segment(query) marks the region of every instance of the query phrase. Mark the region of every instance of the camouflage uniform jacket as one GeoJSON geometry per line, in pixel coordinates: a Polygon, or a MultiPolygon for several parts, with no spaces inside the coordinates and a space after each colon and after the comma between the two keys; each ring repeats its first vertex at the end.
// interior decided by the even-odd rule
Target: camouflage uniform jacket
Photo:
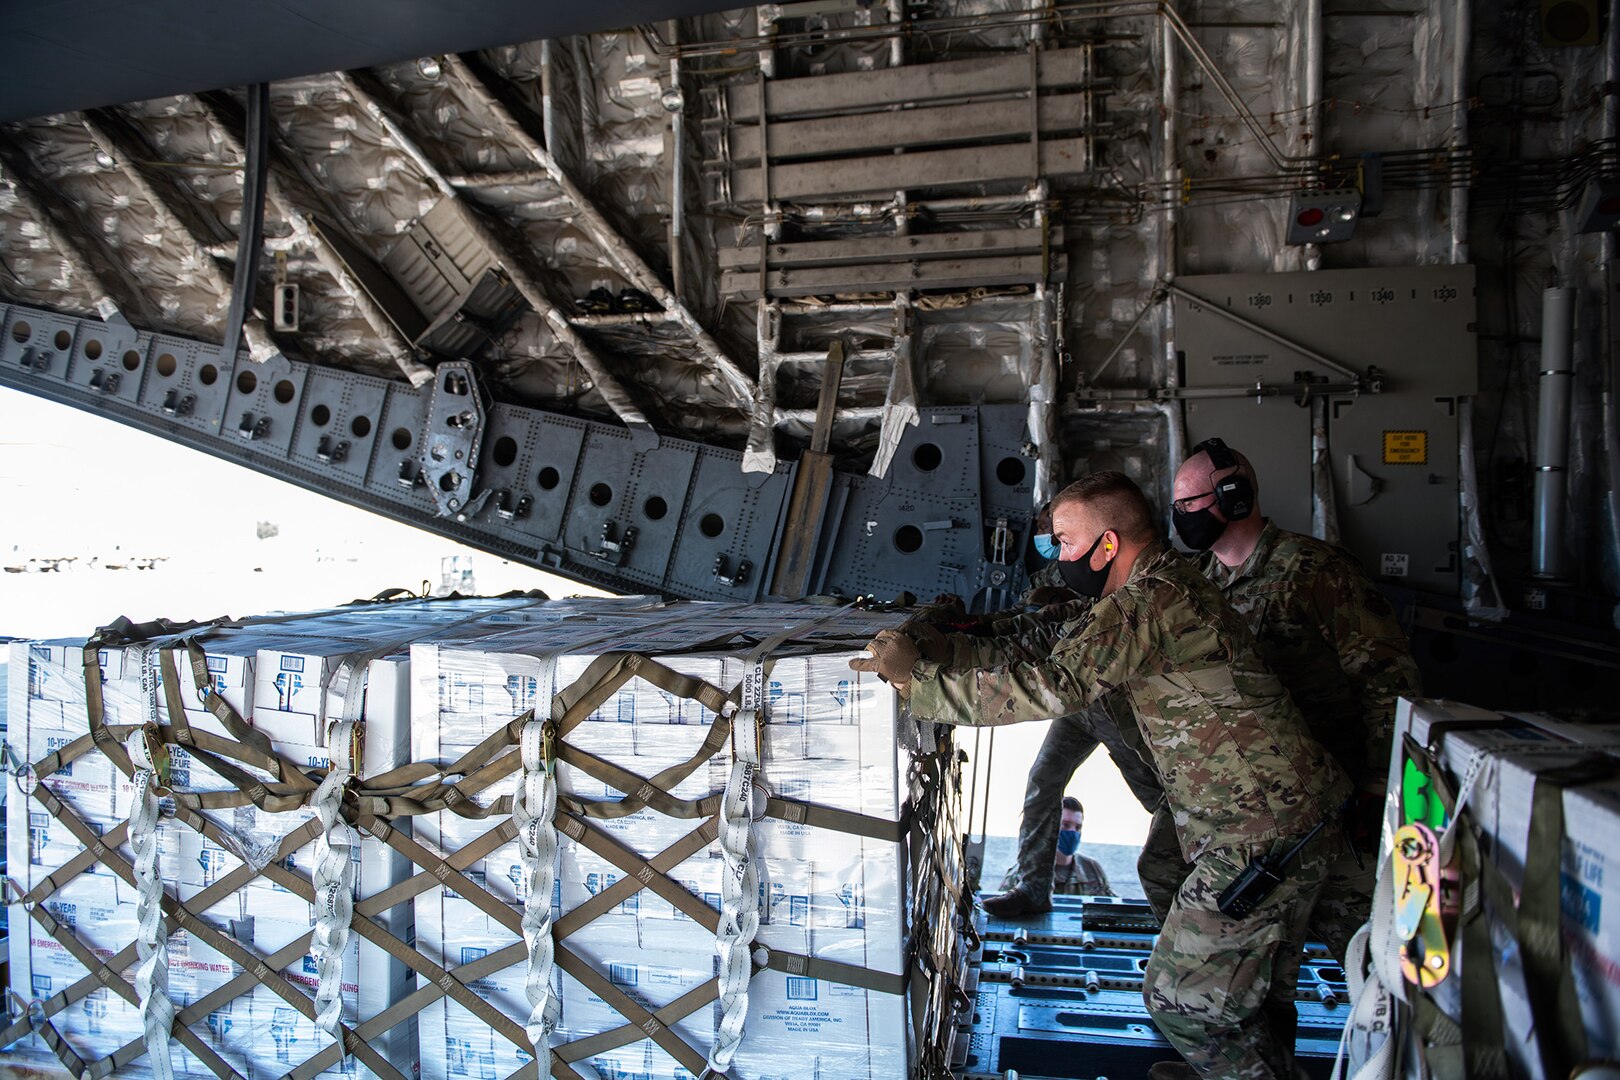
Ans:
{"type": "Polygon", "coordinates": [[[1080,615],[1066,620],[1026,618],[1022,635],[989,639],[952,636],[956,655],[948,665],[918,660],[906,695],[916,719],[956,724],[995,725],[1067,715],[1119,688],[1127,695],[1138,726],[1162,778],[1184,856],[1190,863],[1211,847],[1263,843],[1302,832],[1344,800],[1350,787],[1337,765],[1306,732],[1301,716],[1278,680],[1261,662],[1245,623],[1193,563],[1155,543],[1140,553],[1127,583],[1080,615]]]}
{"type": "Polygon", "coordinates": [[[1067,584],[1058,568],[1058,562],[1054,559],[1029,575],[1029,588],[1020,596],[1019,607],[1030,607],[1030,597],[1040,589],[1068,589],[1067,584]]]}
{"type": "Polygon", "coordinates": [[[1055,865],[1053,871],[1053,892],[1057,894],[1107,896],[1115,895],[1105,871],[1099,862],[1087,856],[1076,854],[1068,865],[1055,865]]]}
{"type": "Polygon", "coordinates": [[[1323,541],[1281,529],[1268,521],[1251,556],[1240,567],[1230,568],[1206,551],[1199,565],[1248,624],[1263,660],[1277,674],[1305,717],[1309,730],[1347,771],[1359,789],[1382,790],[1389,769],[1396,697],[1419,694],[1419,674],[1393,609],[1348,553],[1323,541]]]}

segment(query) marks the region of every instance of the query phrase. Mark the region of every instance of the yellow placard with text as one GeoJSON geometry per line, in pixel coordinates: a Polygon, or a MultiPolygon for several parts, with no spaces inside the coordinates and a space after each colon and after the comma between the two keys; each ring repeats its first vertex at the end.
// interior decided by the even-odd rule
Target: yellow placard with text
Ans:
{"type": "Polygon", "coordinates": [[[1386,430],[1383,434],[1383,444],[1382,459],[1384,464],[1410,464],[1423,465],[1428,463],[1427,430],[1386,430]]]}

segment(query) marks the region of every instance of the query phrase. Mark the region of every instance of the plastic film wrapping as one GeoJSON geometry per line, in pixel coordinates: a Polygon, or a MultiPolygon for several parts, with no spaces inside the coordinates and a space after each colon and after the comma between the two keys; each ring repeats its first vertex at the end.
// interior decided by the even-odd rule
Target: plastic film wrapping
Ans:
{"type": "Polygon", "coordinates": [[[927,401],[940,405],[1027,402],[1028,388],[1037,381],[1039,360],[1036,354],[1034,305],[1039,302],[1032,297],[1024,300],[993,302],[952,311],[919,313],[918,370],[927,401]]]}
{"type": "MultiPolygon", "coordinates": [[[[826,609],[684,605],[671,611],[557,623],[482,643],[423,645],[413,651],[417,693],[413,726],[416,758],[447,763],[531,704],[539,654],[558,652],[557,685],[578,681],[604,643],[647,655],[662,666],[726,689],[746,670],[741,651],[682,651],[709,641],[763,634],[827,617],[826,609]]],[[[905,796],[892,693],[846,667],[857,641],[893,618],[846,615],[811,653],[778,657],[767,680],[761,787],[772,795],[896,822],[905,796]]],[[[759,946],[895,974],[901,971],[906,873],[905,846],[766,816],[754,825],[762,894],[759,946]]],[[[903,996],[767,971],[752,979],[746,1034],[736,1062],[738,1076],[901,1076],[906,1071],[906,1003],[903,996]],[[803,1060],[804,1040],[813,1038],[819,1061],[803,1060]]],[[[615,988],[649,1009],[667,1005],[714,976],[714,935],[661,892],[642,888],[557,943],[605,975],[615,988]]],[[[716,716],[702,705],[632,678],[563,738],[567,744],[645,777],[700,758],[670,790],[677,798],[700,799],[719,794],[730,768],[729,753],[703,750],[716,716]]],[[[490,1039],[487,1029],[457,1004],[440,1003],[422,1015],[423,1068],[432,1075],[474,1075],[492,1063],[496,1074],[523,1063],[521,1050],[490,1039]]],[[[418,899],[418,946],[453,968],[513,946],[516,935],[445,890],[418,899]]],[[[554,914],[566,926],[568,914],[625,876],[626,870],[576,839],[563,839],[554,914]]],[[[652,858],[689,838],[702,823],[643,808],[625,817],[590,819],[590,825],[642,857],[652,858]]],[[[561,975],[561,1043],[611,1030],[626,1022],[609,1002],[570,975],[561,975]]],[[[588,1059],[601,1075],[689,1076],[665,1049],[645,1038],[588,1059]]],[[[667,871],[674,883],[702,905],[718,910],[722,859],[712,839],[667,871]]],[[[514,845],[508,843],[473,865],[468,875],[515,908],[521,901],[514,845]]],[[[492,825],[441,813],[422,820],[418,835],[449,855],[492,825]]],[[[626,794],[564,760],[556,773],[564,801],[620,801],[626,794]]],[[[521,1003],[522,968],[514,966],[472,984],[477,993],[511,1011],[521,1003]]],[[[686,1014],[673,1029],[702,1055],[713,1035],[716,1012],[711,1003],[686,1014]]],[[[484,806],[510,788],[505,781],[475,796],[484,806]]]]}
{"type": "Polygon", "coordinates": [[[660,262],[668,261],[667,223],[671,202],[671,177],[665,141],[670,118],[661,101],[668,72],[653,40],[638,30],[595,35],[583,42],[589,70],[583,78],[576,72],[579,94],[589,95],[583,132],[587,170],[576,176],[631,246],[660,262]]]}
{"type": "MultiPolygon", "coordinates": [[[[309,880],[317,851],[312,842],[276,858],[285,838],[311,821],[312,809],[269,814],[250,805],[203,812],[215,829],[211,837],[180,821],[167,800],[158,824],[158,869],[170,897],[192,907],[199,920],[260,957],[304,943],[278,977],[296,992],[313,997],[318,980],[306,940],[315,921],[309,901],[263,874],[221,897],[216,884],[242,866],[262,872],[274,856],[279,868],[309,880]],[[204,909],[196,906],[203,893],[217,899],[204,909]]],[[[282,757],[306,768],[329,760],[324,721],[339,718],[344,705],[333,688],[344,657],[386,649],[386,642],[427,632],[442,621],[440,612],[413,618],[404,611],[364,619],[345,613],[214,633],[205,660],[213,690],[264,734],[282,757]]],[[[267,986],[250,980],[250,988],[218,1004],[192,1029],[209,1047],[247,1077],[279,1075],[332,1042],[314,1023],[267,986]]],[[[11,737],[33,762],[86,732],[83,651],[79,642],[14,645],[14,670],[29,673],[13,690],[11,737]]],[[[108,959],[134,941],[135,890],[99,862],[45,900],[43,906],[98,955],[108,959]]],[[[161,639],[150,646],[106,647],[99,654],[107,724],[137,724],[167,715],[161,653],[179,639],[161,639]]],[[[373,660],[367,672],[365,774],[383,773],[402,763],[408,750],[408,660],[399,657],[373,660]]],[[[35,799],[10,799],[8,860],[21,887],[31,889],[84,849],[72,832],[35,799]]],[[[98,834],[109,831],[128,815],[133,794],[129,780],[94,750],[41,780],[98,834]]],[[[351,935],[338,988],[345,1024],[373,1016],[408,993],[414,977],[406,966],[351,935]]],[[[13,989],[26,998],[47,998],[80,980],[86,972],[41,925],[13,906],[12,956],[13,989]]],[[[140,1012],[122,999],[99,991],[52,1019],[74,1050],[93,1061],[141,1036],[140,1012]]],[[[183,1010],[242,975],[243,969],[205,937],[178,928],[169,921],[169,998],[183,1010]]],[[[404,878],[409,864],[379,841],[367,838],[358,851],[354,895],[367,897],[404,878]]],[[[186,793],[229,792],[238,788],[184,746],[169,747],[171,785],[186,793]]],[[[224,736],[227,731],[199,699],[184,652],[175,656],[187,719],[195,730],[224,736]]],[[[415,1060],[415,1029],[407,1023],[371,1040],[386,1056],[405,1067],[415,1060]]],[[[411,913],[408,903],[375,916],[379,926],[408,941],[411,913]]],[[[202,1063],[175,1043],[173,1058],[179,1075],[209,1075],[202,1063]]],[[[49,1055],[31,1037],[23,1052],[49,1055]]]]}
{"type": "Polygon", "coordinates": [[[432,154],[448,168],[465,174],[496,173],[533,169],[533,162],[483,112],[475,98],[441,68],[436,76],[425,75],[416,60],[369,69],[372,76],[390,92],[389,100],[412,120],[410,130],[432,154]]]}

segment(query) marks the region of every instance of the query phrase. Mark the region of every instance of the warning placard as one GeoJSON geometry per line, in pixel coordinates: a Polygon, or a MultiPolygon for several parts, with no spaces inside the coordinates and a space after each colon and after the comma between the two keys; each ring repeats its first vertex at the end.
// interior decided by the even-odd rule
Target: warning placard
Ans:
{"type": "Polygon", "coordinates": [[[1427,430],[1386,430],[1383,434],[1383,446],[1382,459],[1384,464],[1409,464],[1424,465],[1428,463],[1427,439],[1427,430]]]}

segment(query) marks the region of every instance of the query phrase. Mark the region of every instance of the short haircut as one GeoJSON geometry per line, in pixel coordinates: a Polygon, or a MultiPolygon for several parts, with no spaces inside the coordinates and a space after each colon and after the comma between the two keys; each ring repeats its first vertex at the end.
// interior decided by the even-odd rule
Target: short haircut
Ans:
{"type": "Polygon", "coordinates": [[[1124,539],[1133,543],[1146,543],[1158,537],[1153,512],[1146,498],[1134,481],[1121,472],[1106,470],[1092,473],[1072,483],[1060,491],[1051,504],[1053,508],[1072,503],[1082,503],[1091,509],[1104,523],[1104,529],[1113,529],[1124,539]]]}
{"type": "Polygon", "coordinates": [[[1083,814],[1084,810],[1082,805],[1078,799],[1072,796],[1065,795],[1062,801],[1062,809],[1073,811],[1083,814]]]}

